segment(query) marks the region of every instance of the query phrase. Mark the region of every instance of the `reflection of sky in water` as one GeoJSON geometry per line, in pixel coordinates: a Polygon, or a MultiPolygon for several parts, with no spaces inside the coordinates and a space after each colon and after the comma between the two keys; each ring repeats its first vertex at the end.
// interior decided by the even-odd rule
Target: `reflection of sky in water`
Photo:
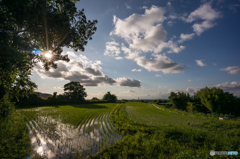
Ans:
{"type": "Polygon", "coordinates": [[[36,49],[34,49],[32,53],[36,55],[40,55],[40,50],[36,49]]]}
{"type": "MultiPolygon", "coordinates": [[[[103,119],[102,124],[100,118],[98,117],[94,120],[88,121],[80,127],[75,128],[69,124],[65,124],[61,123],[59,119],[54,119],[50,117],[40,116],[39,115],[38,120],[41,124],[41,130],[39,129],[38,122],[34,121],[30,121],[27,125],[30,131],[29,133],[34,150],[40,155],[49,158],[68,158],[74,156],[76,150],[81,152],[85,151],[84,152],[83,156],[87,156],[90,154],[94,154],[99,151],[100,147],[98,146],[103,145],[102,138],[106,138],[105,142],[109,145],[113,144],[113,143],[122,138],[120,134],[111,135],[107,129],[106,124],[103,119]],[[49,127],[53,127],[55,128],[46,130],[42,124],[49,126],[49,127]],[[33,131],[29,126],[33,128],[36,133],[36,137],[33,133],[33,131]],[[104,127],[107,133],[107,134],[104,133],[103,128],[104,127]],[[40,141],[40,144],[37,143],[37,137],[40,141]],[[59,138],[52,137],[55,135],[59,136],[59,138]],[[100,127],[98,127],[98,122],[100,122],[100,127]],[[51,132],[51,135],[46,135],[51,132]],[[90,126],[89,131],[88,130],[89,125],[90,126]],[[94,126],[94,132],[92,131],[94,126]],[[86,127],[83,126],[86,125],[86,127]]],[[[109,113],[107,116],[105,113],[104,117],[109,117],[109,113]]]]}

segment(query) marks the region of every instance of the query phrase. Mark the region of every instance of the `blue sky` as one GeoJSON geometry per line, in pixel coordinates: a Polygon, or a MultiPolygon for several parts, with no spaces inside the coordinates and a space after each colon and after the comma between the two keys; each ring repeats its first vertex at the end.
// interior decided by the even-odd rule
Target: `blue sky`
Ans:
{"type": "Polygon", "coordinates": [[[64,54],[68,54],[70,59],[70,63],[58,62],[58,69],[54,70],[52,69],[48,72],[43,69],[41,63],[37,64],[32,73],[31,79],[38,85],[38,91],[45,93],[49,93],[58,92],[58,94],[63,93],[63,85],[71,81],[78,81],[85,86],[88,95],[87,99],[94,97],[101,98],[108,91],[117,95],[118,99],[134,99],[138,98],[145,99],[167,99],[171,91],[183,91],[191,94],[204,87],[219,87],[240,97],[240,47],[239,43],[240,39],[240,0],[200,0],[164,0],[160,1],[150,0],[113,1],[107,0],[83,0],[75,4],[79,10],[84,8],[86,16],[89,20],[98,19],[97,32],[93,36],[93,40],[89,41],[84,52],[79,51],[75,53],[73,49],[64,48],[64,54]]]}

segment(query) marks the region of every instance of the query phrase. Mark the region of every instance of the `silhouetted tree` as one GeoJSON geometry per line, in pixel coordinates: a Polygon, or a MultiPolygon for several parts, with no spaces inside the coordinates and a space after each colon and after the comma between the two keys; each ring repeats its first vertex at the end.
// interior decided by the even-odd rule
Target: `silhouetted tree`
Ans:
{"type": "Polygon", "coordinates": [[[190,100],[191,102],[191,98],[189,94],[187,92],[187,94],[183,92],[179,92],[177,93],[171,92],[169,97],[168,97],[174,108],[182,110],[187,110],[187,104],[190,100]]]}
{"type": "Polygon", "coordinates": [[[86,99],[84,98],[87,97],[87,93],[85,92],[85,88],[83,88],[83,86],[78,82],[71,81],[71,82],[64,85],[64,90],[66,95],[72,100],[78,100],[82,101],[86,99]]]}
{"type": "Polygon", "coordinates": [[[106,100],[110,102],[116,102],[117,100],[117,96],[114,94],[110,94],[112,93],[108,92],[103,96],[102,100],[106,100]]]}

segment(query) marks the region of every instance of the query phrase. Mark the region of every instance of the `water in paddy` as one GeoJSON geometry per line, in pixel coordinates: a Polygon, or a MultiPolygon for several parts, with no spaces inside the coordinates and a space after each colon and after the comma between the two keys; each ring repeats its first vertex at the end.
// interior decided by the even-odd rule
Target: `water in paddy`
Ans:
{"type": "MultiPolygon", "coordinates": [[[[29,121],[31,122],[26,123],[29,130],[29,133],[31,140],[32,145],[36,153],[37,153],[43,157],[48,158],[69,158],[74,157],[75,153],[78,152],[84,157],[87,157],[88,155],[92,155],[96,153],[105,146],[109,146],[113,144],[122,138],[121,134],[117,133],[114,128],[112,123],[105,123],[99,116],[95,120],[91,119],[81,126],[75,127],[73,125],[67,124],[62,123],[60,119],[59,120],[48,117],[40,116],[35,120],[29,121]]],[[[109,118],[109,114],[106,114],[102,117],[107,119],[109,118]]],[[[30,157],[35,156],[32,153],[30,157]]]]}

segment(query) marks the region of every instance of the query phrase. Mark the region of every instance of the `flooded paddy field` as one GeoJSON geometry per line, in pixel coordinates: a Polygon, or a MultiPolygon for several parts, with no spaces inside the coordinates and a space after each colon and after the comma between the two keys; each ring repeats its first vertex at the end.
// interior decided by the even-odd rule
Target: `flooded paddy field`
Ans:
{"type": "MultiPolygon", "coordinates": [[[[122,135],[116,131],[114,124],[110,119],[110,115],[112,111],[116,106],[116,104],[108,103],[103,104],[91,104],[68,106],[41,107],[25,109],[19,109],[18,112],[22,115],[29,130],[29,134],[33,148],[36,152],[44,158],[73,158],[77,154],[86,157],[90,155],[93,155],[100,151],[102,148],[113,145],[117,141],[122,140],[122,135]]],[[[31,157],[34,157],[34,154],[31,154],[31,157]]]]}

